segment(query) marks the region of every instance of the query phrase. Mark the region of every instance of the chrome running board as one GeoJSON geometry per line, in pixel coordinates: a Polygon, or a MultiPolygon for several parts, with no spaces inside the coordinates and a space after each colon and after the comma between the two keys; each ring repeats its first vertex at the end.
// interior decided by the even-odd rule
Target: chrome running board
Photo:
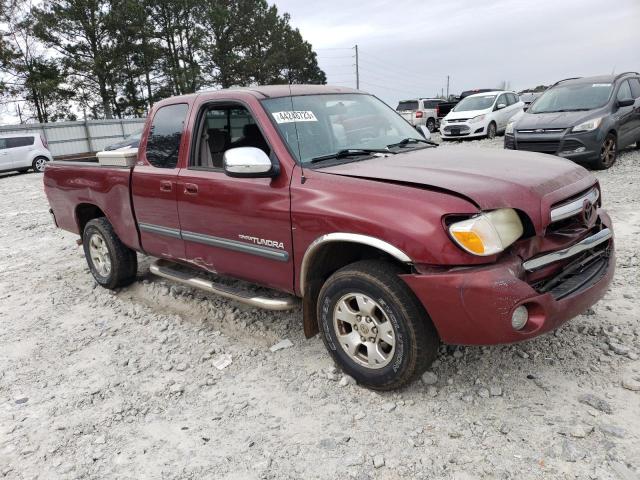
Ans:
{"type": "Polygon", "coordinates": [[[150,266],[150,272],[158,276],[181,283],[188,286],[195,288],[227,298],[252,306],[268,310],[288,310],[294,308],[297,303],[297,299],[292,296],[277,298],[271,298],[255,296],[249,292],[241,291],[225,285],[216,284],[210,280],[198,276],[196,271],[191,271],[186,267],[179,266],[166,260],[157,259],[150,266]]]}

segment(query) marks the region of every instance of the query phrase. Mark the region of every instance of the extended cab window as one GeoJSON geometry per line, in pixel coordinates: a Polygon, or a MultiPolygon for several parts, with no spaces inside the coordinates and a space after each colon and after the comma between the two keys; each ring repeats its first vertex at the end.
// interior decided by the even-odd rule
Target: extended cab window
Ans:
{"type": "Polygon", "coordinates": [[[0,150],[7,148],[6,144],[6,140],[8,140],[4,138],[0,138],[0,150]]]}
{"type": "Polygon", "coordinates": [[[180,144],[185,120],[188,108],[188,104],[176,104],[162,107],[155,114],[150,130],[146,148],[146,158],[154,167],[161,168],[175,168],[177,164],[180,144]]]}
{"type": "Polygon", "coordinates": [[[14,148],[33,145],[34,143],[34,137],[30,136],[25,137],[14,137],[6,139],[6,148],[14,148]]]}
{"type": "Polygon", "coordinates": [[[253,117],[248,109],[240,105],[214,105],[207,107],[201,119],[199,126],[198,142],[195,153],[190,163],[191,167],[213,169],[222,169],[224,152],[232,148],[251,146],[261,149],[269,156],[270,149],[253,117]]]}

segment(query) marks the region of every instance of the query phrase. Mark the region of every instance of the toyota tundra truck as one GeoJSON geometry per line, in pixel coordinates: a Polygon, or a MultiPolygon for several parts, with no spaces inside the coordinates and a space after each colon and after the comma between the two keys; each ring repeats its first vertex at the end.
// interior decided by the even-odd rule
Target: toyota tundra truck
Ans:
{"type": "Polygon", "coordinates": [[[570,161],[538,153],[471,148],[440,149],[379,99],[362,91],[327,86],[285,85],[205,92],[166,99],[154,105],[144,128],[139,149],[102,152],[97,163],[50,162],[43,179],[55,226],[78,234],[94,281],[110,290],[125,287],[137,278],[137,254],[153,257],[150,273],[256,307],[274,310],[301,308],[305,336],[320,334],[332,358],[363,386],[380,390],[395,389],[411,381],[427,369],[436,356],[440,343],[474,345],[519,342],[553,330],[596,303],[605,294],[614,274],[614,240],[611,220],[602,207],[602,192],[594,175],[570,161]],[[237,287],[248,282],[261,288],[237,287]]]}

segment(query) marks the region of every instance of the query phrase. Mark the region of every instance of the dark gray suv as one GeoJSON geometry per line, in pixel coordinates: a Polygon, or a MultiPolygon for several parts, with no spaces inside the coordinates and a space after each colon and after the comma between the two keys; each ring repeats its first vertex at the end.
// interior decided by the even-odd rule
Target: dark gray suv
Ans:
{"type": "Polygon", "coordinates": [[[526,112],[516,117],[506,126],[504,148],[554,154],[597,169],[608,169],[615,161],[618,150],[634,144],[640,149],[640,73],[628,72],[622,74],[569,79],[559,81],[537,98],[526,112]]]}

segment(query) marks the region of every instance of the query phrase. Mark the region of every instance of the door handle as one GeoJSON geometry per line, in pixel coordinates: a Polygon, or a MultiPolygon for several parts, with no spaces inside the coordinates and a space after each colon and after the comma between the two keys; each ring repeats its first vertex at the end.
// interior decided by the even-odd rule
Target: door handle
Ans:
{"type": "Polygon", "coordinates": [[[188,195],[197,195],[198,191],[198,186],[195,184],[189,183],[185,183],[184,186],[184,193],[188,195]]]}
{"type": "Polygon", "coordinates": [[[172,190],[172,182],[170,181],[161,181],[160,184],[160,190],[164,192],[171,192],[172,190]]]}

